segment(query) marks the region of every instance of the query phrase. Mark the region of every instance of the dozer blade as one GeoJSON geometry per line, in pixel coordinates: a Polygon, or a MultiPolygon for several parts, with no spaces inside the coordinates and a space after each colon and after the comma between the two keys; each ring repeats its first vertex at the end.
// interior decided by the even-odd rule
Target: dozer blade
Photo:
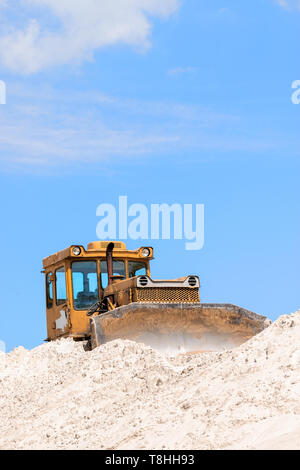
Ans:
{"type": "Polygon", "coordinates": [[[107,342],[118,338],[132,340],[150,345],[155,349],[178,352],[207,351],[218,351],[238,346],[260,332],[271,323],[267,318],[231,304],[167,304],[157,303],[132,303],[95,317],[91,318],[91,344],[93,349],[107,342]]]}

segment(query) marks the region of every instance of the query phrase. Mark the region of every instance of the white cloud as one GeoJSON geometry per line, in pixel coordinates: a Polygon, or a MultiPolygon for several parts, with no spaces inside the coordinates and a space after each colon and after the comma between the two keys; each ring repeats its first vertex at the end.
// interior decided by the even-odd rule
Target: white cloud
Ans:
{"type": "Polygon", "coordinates": [[[151,32],[151,17],[167,18],[178,10],[180,0],[32,0],[16,0],[9,8],[6,3],[0,3],[2,16],[6,13],[5,33],[0,36],[0,62],[7,68],[15,72],[27,74],[34,73],[51,66],[61,65],[75,61],[80,62],[91,59],[94,51],[102,47],[120,43],[146,48],[150,45],[149,39],[151,32]],[[16,27],[16,17],[22,11],[20,27],[16,27]]]}

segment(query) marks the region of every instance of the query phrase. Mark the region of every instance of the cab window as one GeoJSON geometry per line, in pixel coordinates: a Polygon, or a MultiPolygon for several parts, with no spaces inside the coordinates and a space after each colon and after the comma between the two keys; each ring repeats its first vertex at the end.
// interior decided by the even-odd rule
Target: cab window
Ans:
{"type": "Polygon", "coordinates": [[[56,270],[56,305],[60,305],[66,303],[67,299],[66,286],[66,282],[65,271],[64,267],[62,267],[56,270]]]}
{"type": "MultiPolygon", "coordinates": [[[[114,260],[113,261],[113,275],[116,276],[123,276],[125,280],[126,277],[125,264],[125,262],[124,261],[114,260]]],[[[104,290],[107,287],[108,283],[107,265],[107,261],[101,261],[101,285],[104,290]]]]}
{"type": "Polygon", "coordinates": [[[134,261],[129,261],[128,263],[128,267],[129,277],[131,278],[140,275],[146,275],[147,273],[147,268],[145,263],[144,262],[134,261]]]}
{"type": "Polygon", "coordinates": [[[49,309],[53,307],[53,275],[52,273],[48,273],[46,277],[46,283],[47,301],[47,308],[49,309]]]}
{"type": "Polygon", "coordinates": [[[99,300],[98,289],[97,264],[95,261],[82,261],[78,262],[72,262],[72,276],[73,294],[74,308],[77,310],[87,310],[88,308],[99,300]]]}

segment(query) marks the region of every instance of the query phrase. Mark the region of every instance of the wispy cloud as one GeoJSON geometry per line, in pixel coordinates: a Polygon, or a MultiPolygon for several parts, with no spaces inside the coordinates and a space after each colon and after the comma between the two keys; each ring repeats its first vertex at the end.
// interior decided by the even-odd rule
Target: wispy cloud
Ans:
{"type": "Polygon", "coordinates": [[[276,0],[279,5],[284,8],[288,10],[299,10],[300,12],[300,0],[276,0]]]}
{"type": "Polygon", "coordinates": [[[29,74],[37,72],[48,67],[90,60],[94,51],[102,47],[119,43],[123,43],[145,49],[150,46],[151,24],[150,17],[167,18],[179,9],[179,0],[116,0],[112,1],[102,0],[14,0],[10,3],[1,1],[0,6],[0,23],[2,31],[0,35],[0,64],[16,73],[29,74]]]}
{"type": "MultiPolygon", "coordinates": [[[[251,124],[241,117],[199,106],[172,102],[151,102],[125,99],[94,92],[59,92],[47,87],[31,89],[10,85],[10,103],[0,109],[0,164],[2,168],[9,167],[30,168],[71,166],[77,163],[105,162],[114,158],[124,162],[134,158],[171,155],[175,158],[182,158],[182,153],[211,151],[221,155],[225,152],[255,152],[273,149],[276,151],[286,145],[287,136],[282,143],[279,136],[269,135],[258,129],[257,122],[251,124]]],[[[289,145],[292,150],[293,144],[289,139],[289,145]]],[[[299,148],[299,141],[293,146],[299,148]]]]}
{"type": "Polygon", "coordinates": [[[227,7],[222,7],[224,8],[220,8],[218,11],[219,16],[220,15],[224,15],[225,14],[230,13],[231,10],[227,7]]]}
{"type": "Polygon", "coordinates": [[[114,156],[129,158],[136,156],[174,151],[183,145],[183,129],[195,124],[203,128],[210,128],[220,122],[233,121],[234,117],[223,115],[195,106],[186,106],[179,103],[149,102],[121,99],[94,92],[54,92],[51,88],[35,89],[26,89],[21,86],[10,86],[12,104],[6,105],[0,114],[0,161],[4,164],[14,163],[32,165],[54,165],[67,164],[71,162],[102,161],[114,156]]]}
{"type": "Polygon", "coordinates": [[[198,68],[189,66],[190,67],[176,67],[168,70],[168,74],[171,76],[181,75],[186,74],[190,74],[198,71],[198,68]]]}

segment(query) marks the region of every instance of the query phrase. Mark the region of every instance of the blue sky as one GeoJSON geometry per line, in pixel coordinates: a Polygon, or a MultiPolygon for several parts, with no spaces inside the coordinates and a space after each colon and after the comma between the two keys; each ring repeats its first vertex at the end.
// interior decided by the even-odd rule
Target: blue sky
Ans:
{"type": "MultiPolygon", "coordinates": [[[[21,344],[31,349],[46,337],[43,277],[40,273],[42,258],[73,243],[86,244],[96,238],[96,207],[103,202],[117,204],[119,195],[127,195],[130,203],[205,203],[205,247],[199,252],[186,252],[183,241],[148,241],[155,249],[156,257],[152,269],[153,277],[176,277],[188,274],[199,274],[202,283],[201,296],[204,301],[230,302],[269,316],[273,320],[283,314],[299,309],[299,171],[300,167],[299,106],[292,104],[292,82],[299,79],[300,6],[298,1],[258,0],[254,1],[146,0],[85,1],[55,0],[15,0],[8,2],[0,1],[0,77],[7,85],[7,105],[0,105],[0,165],[2,269],[0,273],[2,304],[0,319],[0,340],[5,341],[8,350],[21,344]]],[[[146,242],[128,241],[128,247],[133,248],[146,242]]]]}

